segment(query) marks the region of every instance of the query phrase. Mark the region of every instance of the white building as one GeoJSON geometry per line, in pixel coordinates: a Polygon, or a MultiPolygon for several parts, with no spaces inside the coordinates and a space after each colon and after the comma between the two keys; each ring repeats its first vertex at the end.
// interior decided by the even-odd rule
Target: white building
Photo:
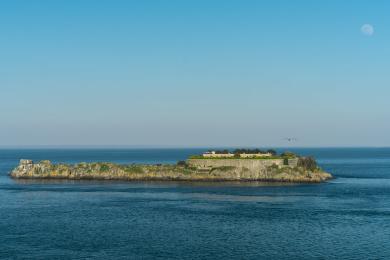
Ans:
{"type": "Polygon", "coordinates": [[[226,154],[218,153],[214,152],[216,151],[210,151],[212,152],[207,152],[203,153],[203,157],[210,158],[227,158],[234,157],[234,154],[230,153],[230,152],[226,154]]]}
{"type": "MultiPolygon", "coordinates": [[[[206,158],[230,158],[236,156],[232,153],[216,153],[215,151],[211,151],[209,152],[204,152],[202,156],[206,158]]],[[[240,158],[257,158],[270,157],[273,155],[270,153],[257,153],[251,154],[241,153],[240,156],[240,158]]]]}

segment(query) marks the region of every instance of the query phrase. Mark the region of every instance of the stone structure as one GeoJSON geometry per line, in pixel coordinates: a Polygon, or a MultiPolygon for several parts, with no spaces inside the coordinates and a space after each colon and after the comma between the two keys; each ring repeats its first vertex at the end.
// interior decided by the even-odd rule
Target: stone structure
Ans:
{"type": "Polygon", "coordinates": [[[243,153],[239,155],[241,156],[239,157],[244,158],[259,158],[266,157],[270,157],[273,155],[270,153],[259,153],[251,154],[243,153]]]}
{"type": "MultiPolygon", "coordinates": [[[[206,152],[202,154],[203,157],[208,158],[230,158],[235,157],[235,154],[228,152],[230,153],[217,153],[214,151],[210,151],[212,152],[206,152]]],[[[270,157],[273,155],[270,153],[243,153],[239,154],[240,158],[259,158],[266,157],[270,157]]]]}
{"type": "Polygon", "coordinates": [[[234,157],[234,154],[230,153],[217,153],[214,151],[210,151],[212,152],[206,152],[202,154],[203,157],[208,158],[229,158],[234,157]]]}
{"type": "Polygon", "coordinates": [[[21,159],[18,168],[19,166],[20,171],[26,172],[32,169],[33,167],[33,162],[32,160],[22,159],[21,159]]]}
{"type": "Polygon", "coordinates": [[[320,182],[331,178],[331,175],[317,168],[310,170],[301,166],[296,168],[291,165],[286,165],[286,159],[241,159],[237,158],[225,159],[221,158],[209,159],[188,159],[187,164],[147,165],[123,165],[106,162],[86,163],[80,163],[72,165],[66,164],[53,164],[47,160],[34,163],[30,160],[21,160],[20,163],[10,174],[13,178],[22,179],[73,179],[120,180],[136,181],[143,180],[163,180],[170,181],[174,180],[193,181],[277,181],[300,182],[320,182]]]}
{"type": "Polygon", "coordinates": [[[226,166],[241,168],[245,168],[251,170],[262,170],[270,166],[275,165],[279,167],[288,167],[292,168],[297,166],[298,162],[298,158],[287,159],[287,165],[284,159],[280,158],[281,159],[188,159],[187,162],[189,166],[195,167],[199,169],[209,169],[221,167],[226,166]]]}

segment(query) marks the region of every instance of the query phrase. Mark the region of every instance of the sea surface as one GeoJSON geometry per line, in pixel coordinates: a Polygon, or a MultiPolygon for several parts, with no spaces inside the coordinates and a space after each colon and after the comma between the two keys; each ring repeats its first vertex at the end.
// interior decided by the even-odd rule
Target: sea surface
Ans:
{"type": "Polygon", "coordinates": [[[0,149],[0,259],[7,259],[390,259],[390,148],[317,148],[313,149],[289,149],[300,154],[315,156],[321,167],[334,175],[336,179],[320,184],[244,183],[151,182],[14,180],[7,176],[21,158],[40,160],[47,159],[57,162],[75,163],[80,162],[107,161],[119,163],[173,163],[195,153],[201,153],[203,149],[0,149]]]}

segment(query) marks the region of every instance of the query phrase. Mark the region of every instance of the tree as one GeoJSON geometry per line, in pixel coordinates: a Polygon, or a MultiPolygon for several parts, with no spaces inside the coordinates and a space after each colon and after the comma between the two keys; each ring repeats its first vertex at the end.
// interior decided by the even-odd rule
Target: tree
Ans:
{"type": "Polygon", "coordinates": [[[267,152],[268,153],[269,153],[273,156],[277,155],[277,152],[276,151],[272,149],[268,149],[267,152]]]}
{"type": "Polygon", "coordinates": [[[312,157],[300,157],[298,161],[298,167],[303,167],[305,169],[312,171],[316,170],[318,167],[316,162],[314,158],[312,157]]]}
{"type": "Polygon", "coordinates": [[[296,154],[295,154],[291,152],[287,151],[281,154],[282,157],[292,158],[297,157],[296,154]]]}
{"type": "Polygon", "coordinates": [[[187,163],[184,161],[178,161],[177,164],[179,166],[185,166],[183,167],[187,166],[187,163]]]}

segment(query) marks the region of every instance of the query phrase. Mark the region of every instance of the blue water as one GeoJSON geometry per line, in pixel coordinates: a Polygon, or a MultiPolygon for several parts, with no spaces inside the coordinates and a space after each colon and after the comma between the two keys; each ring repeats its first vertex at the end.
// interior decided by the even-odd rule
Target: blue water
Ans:
{"type": "Polygon", "coordinates": [[[106,161],[122,163],[172,163],[204,150],[190,149],[143,149],[89,150],[85,149],[45,150],[22,149],[0,150],[0,258],[9,259],[174,259],[390,259],[390,148],[372,149],[290,149],[301,154],[314,155],[322,167],[333,174],[337,178],[326,183],[318,184],[236,183],[138,182],[15,180],[9,178],[8,173],[18,162],[19,158],[30,158],[36,160],[47,159],[57,162],[106,161]]]}

